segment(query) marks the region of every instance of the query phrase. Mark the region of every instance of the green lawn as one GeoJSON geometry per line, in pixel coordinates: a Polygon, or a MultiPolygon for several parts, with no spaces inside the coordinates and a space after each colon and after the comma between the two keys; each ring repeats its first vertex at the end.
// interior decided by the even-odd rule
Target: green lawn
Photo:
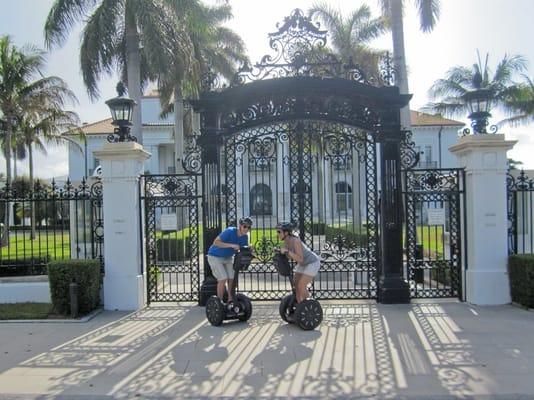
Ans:
{"type": "Polygon", "coordinates": [[[48,255],[53,259],[57,259],[70,258],[70,238],[68,233],[49,233],[39,232],[36,239],[32,241],[29,237],[29,232],[24,235],[20,234],[10,236],[9,246],[2,247],[1,252],[2,259],[44,258],[48,255]]]}
{"type": "Polygon", "coordinates": [[[417,239],[418,243],[422,244],[423,248],[424,256],[433,259],[442,259],[444,252],[444,247],[443,226],[433,226],[417,226],[417,239]]]}
{"type": "Polygon", "coordinates": [[[12,304],[0,304],[0,320],[17,319],[46,319],[51,314],[52,310],[52,304],[46,303],[14,303],[12,304]]]}

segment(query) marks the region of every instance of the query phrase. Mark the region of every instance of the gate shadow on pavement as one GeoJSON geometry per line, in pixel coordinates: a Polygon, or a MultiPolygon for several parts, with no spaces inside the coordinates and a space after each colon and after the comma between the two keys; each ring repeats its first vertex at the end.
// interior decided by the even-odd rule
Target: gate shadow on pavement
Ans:
{"type": "MultiPolygon", "coordinates": [[[[369,303],[352,304],[331,302],[324,305],[325,319],[317,331],[305,332],[280,320],[277,303],[255,304],[253,318],[247,323],[228,323],[218,328],[205,323],[166,352],[158,354],[157,359],[118,385],[113,393],[119,397],[140,396],[144,398],[169,397],[214,397],[218,396],[261,397],[301,396],[327,398],[359,395],[389,398],[414,393],[418,395],[465,396],[477,394],[481,385],[490,385],[489,379],[476,369],[477,365],[472,356],[469,343],[456,337],[460,330],[440,304],[411,305],[387,307],[369,303]]],[[[454,305],[464,312],[465,305],[454,305]]]]}
{"type": "Polygon", "coordinates": [[[474,318],[472,307],[464,303],[441,303],[430,301],[419,304],[385,306],[367,302],[331,302],[323,302],[324,319],[317,331],[306,332],[282,322],[278,314],[278,303],[254,303],[253,317],[246,323],[232,322],[213,328],[205,319],[204,308],[192,305],[155,305],[130,315],[44,353],[0,374],[0,392],[11,395],[28,394],[45,399],[84,395],[93,398],[168,398],[234,396],[247,398],[300,396],[323,398],[358,396],[383,398],[424,396],[439,397],[465,397],[507,392],[507,388],[497,383],[498,376],[476,357],[495,345],[476,342],[476,332],[487,329],[493,318],[474,318]]]}

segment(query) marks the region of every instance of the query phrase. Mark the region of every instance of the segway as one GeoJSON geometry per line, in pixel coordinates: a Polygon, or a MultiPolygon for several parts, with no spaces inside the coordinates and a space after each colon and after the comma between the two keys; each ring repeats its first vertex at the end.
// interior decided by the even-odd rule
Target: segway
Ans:
{"type": "Polygon", "coordinates": [[[220,326],[224,320],[234,320],[245,321],[249,320],[252,314],[252,304],[250,299],[245,295],[240,293],[236,294],[239,272],[248,268],[251,263],[253,255],[249,246],[241,248],[234,258],[233,267],[234,272],[233,283],[230,289],[232,295],[234,307],[229,311],[228,304],[224,303],[219,297],[215,295],[210,297],[206,304],[206,316],[211,325],[216,326],[220,326]]]}
{"type": "Polygon", "coordinates": [[[323,311],[319,302],[313,298],[309,298],[299,303],[296,302],[296,289],[293,280],[293,270],[292,265],[286,255],[276,251],[273,259],[275,267],[280,275],[289,278],[292,290],[292,294],[286,296],[282,298],[279,308],[280,316],[285,322],[297,324],[302,330],[314,330],[322,321],[323,315],[323,311]]]}

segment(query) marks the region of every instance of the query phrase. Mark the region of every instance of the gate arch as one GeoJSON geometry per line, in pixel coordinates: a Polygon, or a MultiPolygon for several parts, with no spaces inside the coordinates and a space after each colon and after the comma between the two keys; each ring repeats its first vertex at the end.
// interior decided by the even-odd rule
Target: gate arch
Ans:
{"type": "MultiPolygon", "coordinates": [[[[190,102],[201,117],[201,133],[198,139],[201,155],[204,253],[224,226],[235,225],[241,215],[249,213],[251,184],[270,187],[272,195],[272,215],[255,215],[255,234],[253,240],[259,260],[242,279],[240,285],[255,299],[278,298],[289,289],[276,275],[270,259],[275,242],[271,230],[278,219],[290,219],[297,225],[300,237],[322,255],[324,267],[315,282],[314,295],[319,298],[375,298],[383,302],[409,302],[409,288],[402,276],[401,142],[405,139],[400,124],[400,108],[408,103],[410,95],[399,95],[399,89],[388,85],[392,72],[387,63],[379,77],[368,78],[352,61],[344,65],[333,56],[313,53],[313,48],[326,45],[326,32],[320,30],[297,9],[284,22],[278,31],[269,35],[271,48],[278,54],[265,57],[253,67],[246,65],[242,67],[229,87],[218,87],[215,79],[209,77],[206,89],[197,100],[190,102]],[[353,188],[352,201],[358,200],[350,216],[333,218],[333,205],[328,200],[341,178],[353,188]],[[224,198],[216,187],[226,186],[224,198]]],[[[206,257],[204,263],[205,278],[200,303],[204,302],[209,291],[211,273],[206,257]]]]}

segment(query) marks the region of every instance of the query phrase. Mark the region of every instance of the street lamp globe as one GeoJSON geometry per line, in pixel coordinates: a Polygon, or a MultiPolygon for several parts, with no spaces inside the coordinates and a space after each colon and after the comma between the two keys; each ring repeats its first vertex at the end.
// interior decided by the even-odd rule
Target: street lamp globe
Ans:
{"type": "Polygon", "coordinates": [[[118,94],[118,96],[105,102],[110,109],[112,117],[112,125],[116,126],[114,133],[108,137],[108,142],[113,142],[136,141],[136,138],[130,135],[130,127],[132,124],[132,118],[133,108],[137,103],[126,95],[126,90],[122,82],[119,82],[116,89],[118,94]]]}

